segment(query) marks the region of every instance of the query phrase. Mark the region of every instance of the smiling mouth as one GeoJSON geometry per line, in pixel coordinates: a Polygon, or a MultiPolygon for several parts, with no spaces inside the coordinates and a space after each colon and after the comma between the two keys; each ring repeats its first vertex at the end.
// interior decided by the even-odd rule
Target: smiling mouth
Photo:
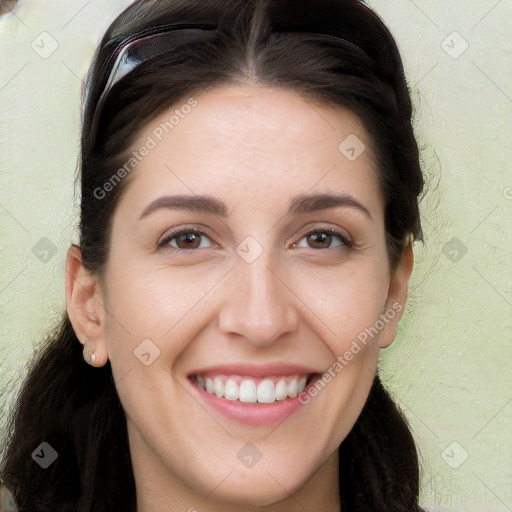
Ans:
{"type": "Polygon", "coordinates": [[[316,374],[295,374],[297,375],[275,376],[262,378],[246,377],[238,375],[195,375],[191,376],[192,380],[203,390],[220,398],[237,402],[248,403],[256,403],[269,404],[295,397],[304,390],[316,374]]]}

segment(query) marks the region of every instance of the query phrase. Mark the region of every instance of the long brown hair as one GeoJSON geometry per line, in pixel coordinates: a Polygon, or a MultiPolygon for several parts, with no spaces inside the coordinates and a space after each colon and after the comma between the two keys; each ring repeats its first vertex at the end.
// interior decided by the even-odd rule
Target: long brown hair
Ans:
{"type": "MultiPolygon", "coordinates": [[[[130,179],[126,178],[99,200],[96,192],[119,167],[140,126],[182,98],[204,89],[241,80],[288,88],[314,101],[347,107],[361,118],[370,136],[378,164],[380,189],[385,205],[385,228],[390,267],[394,269],[410,236],[423,240],[417,200],[424,186],[417,146],[411,122],[412,106],[402,64],[395,41],[381,20],[367,6],[356,0],[137,0],[118,16],[106,32],[94,57],[87,83],[89,94],[83,114],[79,184],[81,192],[80,245],[85,269],[101,277],[108,257],[113,212],[130,179]],[[192,34],[173,51],[142,64],[113,87],[104,106],[95,139],[90,138],[93,112],[110,70],[106,63],[117,45],[128,36],[149,27],[173,23],[183,20],[215,25],[216,33],[205,41],[192,34]]],[[[118,397],[109,362],[99,369],[84,363],[81,346],[65,312],[60,322],[47,336],[41,349],[35,352],[9,420],[7,441],[0,468],[0,474],[12,489],[21,510],[33,512],[136,512],[136,496],[124,412],[118,397]],[[32,452],[45,441],[59,453],[54,463],[44,470],[32,459],[32,452]]],[[[366,403],[353,428],[339,448],[339,486],[343,512],[418,512],[419,468],[416,446],[405,419],[376,375],[366,403]]]]}

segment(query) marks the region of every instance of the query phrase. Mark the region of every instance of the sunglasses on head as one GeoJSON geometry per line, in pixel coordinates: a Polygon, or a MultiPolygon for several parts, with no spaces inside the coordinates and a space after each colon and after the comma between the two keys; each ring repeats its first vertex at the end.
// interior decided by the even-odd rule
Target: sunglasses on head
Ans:
{"type": "MultiPolygon", "coordinates": [[[[115,49],[108,60],[107,67],[110,71],[108,78],[95,106],[90,128],[90,134],[96,134],[103,106],[112,87],[124,77],[143,63],[168,52],[175,50],[179,45],[190,41],[190,34],[204,34],[209,37],[216,28],[215,26],[182,22],[174,24],[154,27],[138,32],[124,39],[115,49]]],[[[90,88],[85,89],[83,109],[89,100],[90,88]]]]}
{"type": "MultiPolygon", "coordinates": [[[[213,25],[184,22],[168,24],[145,29],[130,36],[119,43],[108,59],[107,67],[110,71],[103,89],[95,106],[90,128],[88,135],[92,144],[94,144],[103,107],[112,88],[124,77],[142,64],[166,53],[173,51],[182,44],[191,42],[190,34],[195,34],[193,41],[210,38],[216,31],[217,27],[213,25]]],[[[300,34],[328,37],[340,41],[368,57],[367,53],[354,43],[334,35],[310,32],[300,32],[300,34]]],[[[86,85],[82,109],[84,113],[85,105],[90,101],[90,86],[86,85]]],[[[367,7],[360,2],[360,6],[378,20],[381,25],[380,19],[367,7]]]]}

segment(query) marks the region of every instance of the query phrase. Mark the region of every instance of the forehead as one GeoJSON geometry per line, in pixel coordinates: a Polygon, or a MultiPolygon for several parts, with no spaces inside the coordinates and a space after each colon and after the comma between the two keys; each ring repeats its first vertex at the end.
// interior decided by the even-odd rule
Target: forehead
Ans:
{"type": "Polygon", "coordinates": [[[132,172],[132,182],[126,193],[127,199],[130,203],[147,201],[162,193],[215,193],[232,203],[245,198],[262,196],[279,200],[284,196],[302,193],[316,186],[325,189],[340,190],[364,197],[367,202],[379,202],[379,196],[369,138],[360,119],[347,109],[319,103],[288,89],[244,84],[217,87],[185,98],[159,114],[140,129],[130,151],[136,151],[150,142],[151,148],[132,172]],[[347,151],[346,142],[361,154],[355,159],[347,151]],[[237,190],[237,197],[229,199],[230,192],[237,190]]]}

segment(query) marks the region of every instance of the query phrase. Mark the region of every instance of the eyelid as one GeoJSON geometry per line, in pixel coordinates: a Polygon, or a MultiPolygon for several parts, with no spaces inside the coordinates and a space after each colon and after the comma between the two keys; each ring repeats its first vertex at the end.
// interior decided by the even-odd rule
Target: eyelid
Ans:
{"type": "Polygon", "coordinates": [[[185,224],[170,228],[162,235],[158,243],[160,243],[170,236],[172,235],[176,236],[176,235],[186,231],[187,232],[196,232],[207,235],[207,236],[211,237],[210,230],[205,226],[201,224],[185,224]]]}
{"type": "MultiPolygon", "coordinates": [[[[349,235],[346,235],[340,227],[327,226],[315,226],[311,228],[304,233],[300,239],[308,236],[314,233],[328,233],[339,238],[344,246],[324,249],[322,250],[333,249],[348,249],[355,248],[356,244],[354,243],[349,235]]],[[[292,245],[296,245],[295,243],[292,245]]]]}
{"type": "Polygon", "coordinates": [[[212,236],[207,229],[202,227],[198,228],[197,226],[191,225],[185,225],[179,227],[173,228],[166,232],[157,243],[158,247],[164,250],[171,250],[175,251],[188,252],[198,250],[196,249],[182,249],[171,246],[171,249],[167,249],[165,248],[169,243],[173,239],[182,234],[191,232],[199,234],[208,238],[216,245],[219,246],[213,240],[212,236]]]}
{"type": "MultiPolygon", "coordinates": [[[[173,228],[164,234],[158,243],[158,247],[164,250],[176,251],[188,253],[199,250],[197,249],[182,249],[175,247],[167,248],[170,241],[182,234],[192,232],[206,237],[210,239],[214,246],[220,246],[214,240],[208,229],[201,227],[198,228],[197,225],[185,225],[179,227],[173,228]]],[[[355,248],[356,244],[352,241],[351,237],[346,235],[340,227],[337,227],[321,225],[322,226],[314,226],[307,230],[300,236],[299,241],[313,233],[328,233],[339,238],[342,242],[342,246],[323,249],[319,249],[309,248],[316,251],[323,251],[337,249],[339,250],[355,248]]],[[[298,242],[294,242],[292,246],[296,246],[298,242]]]]}

